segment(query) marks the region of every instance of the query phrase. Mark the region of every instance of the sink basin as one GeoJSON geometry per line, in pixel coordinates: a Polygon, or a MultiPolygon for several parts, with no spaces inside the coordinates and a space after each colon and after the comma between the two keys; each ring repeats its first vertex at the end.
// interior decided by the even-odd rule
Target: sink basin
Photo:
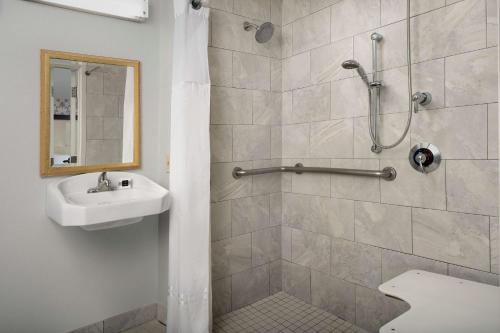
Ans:
{"type": "Polygon", "coordinates": [[[49,218],[63,226],[79,226],[86,230],[99,230],[122,226],[138,222],[142,220],[144,216],[159,214],[169,209],[170,204],[169,191],[142,175],[125,172],[108,172],[107,176],[113,186],[117,186],[121,180],[130,179],[132,184],[130,188],[117,189],[112,191],[93,193],[87,193],[88,189],[96,186],[100,173],[89,173],[71,177],[48,184],[47,191],[47,202],[46,207],[49,218]]]}

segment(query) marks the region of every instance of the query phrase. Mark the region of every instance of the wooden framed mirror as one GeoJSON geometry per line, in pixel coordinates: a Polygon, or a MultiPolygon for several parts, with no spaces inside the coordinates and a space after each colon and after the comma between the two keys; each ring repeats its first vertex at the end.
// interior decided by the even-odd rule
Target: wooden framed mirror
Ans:
{"type": "Polygon", "coordinates": [[[140,168],[140,61],[47,50],[41,50],[41,108],[40,143],[40,176],[52,176],[101,171],[133,169],[140,168]]]}

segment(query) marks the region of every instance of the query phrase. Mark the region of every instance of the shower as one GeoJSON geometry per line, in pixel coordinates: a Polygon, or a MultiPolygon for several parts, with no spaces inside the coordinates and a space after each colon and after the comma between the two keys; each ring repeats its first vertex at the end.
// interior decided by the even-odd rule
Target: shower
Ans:
{"type": "Polygon", "coordinates": [[[256,30],[255,37],[256,41],[259,43],[265,43],[269,41],[272,37],[274,32],[274,26],[271,22],[266,22],[259,26],[259,25],[252,23],[248,22],[244,22],[244,30],[247,31],[256,30]]]}
{"type": "Polygon", "coordinates": [[[383,149],[390,149],[396,147],[403,141],[407,134],[411,124],[413,112],[418,113],[418,105],[428,105],[432,100],[431,94],[427,92],[417,92],[412,94],[413,89],[412,84],[411,54],[410,15],[410,0],[407,0],[407,11],[406,15],[407,27],[407,42],[408,86],[408,117],[406,125],[401,136],[394,143],[386,145],[382,144],[379,139],[377,133],[377,118],[380,112],[380,96],[383,83],[379,78],[377,48],[379,43],[383,40],[383,36],[377,32],[371,33],[372,49],[372,81],[370,82],[365,71],[358,61],[352,59],[344,61],[341,66],[345,69],[356,69],[359,75],[368,88],[369,104],[369,114],[368,118],[369,126],[369,132],[372,143],[371,151],[375,153],[381,153],[383,149]]]}
{"type": "Polygon", "coordinates": [[[367,86],[369,88],[370,88],[370,84],[368,80],[367,75],[364,69],[359,63],[358,61],[354,60],[347,60],[342,63],[342,67],[345,69],[356,69],[359,75],[367,86]]]}
{"type": "Polygon", "coordinates": [[[90,76],[91,74],[91,73],[100,68],[100,66],[95,66],[95,67],[89,70],[86,70],[85,73],[86,76],[90,76]]]}

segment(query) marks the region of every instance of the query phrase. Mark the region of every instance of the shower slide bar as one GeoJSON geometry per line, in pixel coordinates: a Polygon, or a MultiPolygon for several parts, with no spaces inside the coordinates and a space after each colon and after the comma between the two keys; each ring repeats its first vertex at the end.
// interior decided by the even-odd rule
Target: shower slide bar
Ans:
{"type": "Polygon", "coordinates": [[[359,176],[368,177],[378,177],[388,181],[392,181],[396,178],[397,174],[396,170],[392,167],[386,167],[381,170],[373,170],[351,169],[337,168],[315,167],[304,167],[302,163],[298,163],[294,166],[284,166],[244,170],[239,167],[234,167],[232,174],[235,179],[238,179],[245,176],[257,175],[281,172],[287,172],[299,174],[305,173],[315,173],[338,174],[359,176]]]}

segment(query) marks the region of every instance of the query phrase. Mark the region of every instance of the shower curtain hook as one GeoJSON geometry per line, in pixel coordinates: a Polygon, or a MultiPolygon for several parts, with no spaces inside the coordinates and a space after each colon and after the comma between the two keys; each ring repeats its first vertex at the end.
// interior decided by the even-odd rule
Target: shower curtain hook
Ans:
{"type": "Polygon", "coordinates": [[[202,0],[192,0],[191,3],[191,4],[193,8],[193,9],[198,10],[202,7],[202,0]]]}

